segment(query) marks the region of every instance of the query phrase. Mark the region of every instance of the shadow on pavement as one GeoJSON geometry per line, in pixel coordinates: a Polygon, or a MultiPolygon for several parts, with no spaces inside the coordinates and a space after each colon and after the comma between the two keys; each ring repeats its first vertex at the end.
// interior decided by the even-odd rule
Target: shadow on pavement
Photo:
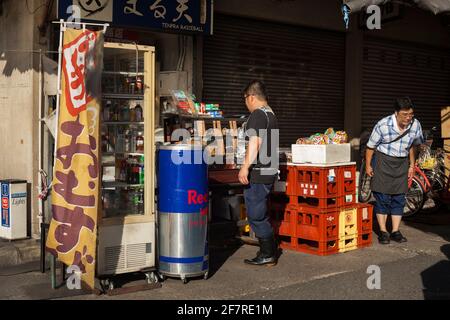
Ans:
{"type": "Polygon", "coordinates": [[[448,260],[443,260],[439,262],[427,269],[422,272],[421,275],[423,286],[423,292],[425,300],[446,300],[450,299],[450,244],[446,244],[441,246],[441,250],[446,256],[448,260]]]}
{"type": "Polygon", "coordinates": [[[236,222],[228,222],[224,223],[213,223],[210,225],[209,236],[209,278],[213,277],[214,275],[222,266],[227,260],[230,257],[242,246],[242,241],[236,238],[237,233],[237,229],[236,222]]]}
{"type": "Polygon", "coordinates": [[[447,206],[442,206],[438,211],[430,210],[423,210],[416,215],[408,218],[404,218],[402,222],[406,225],[422,231],[428,233],[433,233],[443,238],[445,241],[450,242],[450,210],[448,210],[447,206]]]}

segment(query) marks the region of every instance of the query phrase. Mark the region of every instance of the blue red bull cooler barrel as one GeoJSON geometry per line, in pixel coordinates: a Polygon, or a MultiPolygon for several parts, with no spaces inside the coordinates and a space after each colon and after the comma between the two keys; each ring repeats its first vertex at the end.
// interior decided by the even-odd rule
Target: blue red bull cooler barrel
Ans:
{"type": "Polygon", "coordinates": [[[203,159],[203,148],[189,145],[171,145],[169,146],[161,146],[158,151],[158,237],[159,259],[159,272],[164,276],[180,277],[185,283],[189,277],[203,276],[207,279],[209,267],[207,236],[209,199],[208,201],[208,170],[207,165],[203,159]]]}

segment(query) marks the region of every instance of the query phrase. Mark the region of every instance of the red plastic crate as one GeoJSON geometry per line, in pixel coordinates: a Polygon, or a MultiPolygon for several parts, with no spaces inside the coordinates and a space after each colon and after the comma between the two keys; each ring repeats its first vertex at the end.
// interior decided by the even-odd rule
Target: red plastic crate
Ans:
{"type": "Polygon", "coordinates": [[[372,231],[369,232],[361,234],[358,235],[358,248],[368,247],[372,245],[373,235],[372,231]]]}
{"type": "Polygon", "coordinates": [[[344,195],[349,194],[356,193],[356,165],[352,165],[348,166],[343,166],[339,168],[339,176],[338,181],[342,182],[341,184],[340,182],[341,190],[341,196],[344,195]]]}
{"type": "Polygon", "coordinates": [[[329,168],[315,167],[288,166],[288,173],[286,190],[286,194],[292,196],[300,196],[318,198],[334,198],[339,196],[340,190],[339,171],[338,167],[327,167],[329,168]],[[334,180],[329,182],[329,174],[332,169],[334,172],[334,180]]]}
{"type": "Polygon", "coordinates": [[[362,203],[358,203],[356,206],[357,210],[358,222],[358,233],[360,234],[371,233],[373,229],[373,206],[369,204],[362,203]]]}
{"type": "Polygon", "coordinates": [[[284,249],[311,254],[323,256],[339,253],[339,240],[331,240],[323,242],[318,241],[314,241],[295,237],[282,236],[279,237],[280,243],[280,247],[284,249]]]}
{"type": "Polygon", "coordinates": [[[284,236],[288,236],[302,238],[308,240],[321,241],[319,242],[338,239],[339,235],[339,211],[317,210],[308,208],[289,205],[285,211],[283,220],[280,225],[279,234],[284,236]]]}
{"type": "Polygon", "coordinates": [[[309,197],[295,196],[289,195],[289,204],[292,205],[300,206],[311,209],[326,210],[336,210],[344,205],[344,199],[339,197],[335,198],[317,198],[309,197]]]}
{"type": "Polygon", "coordinates": [[[352,193],[344,194],[337,198],[338,206],[341,207],[352,207],[356,205],[357,204],[356,200],[356,192],[350,192],[352,193]]]}

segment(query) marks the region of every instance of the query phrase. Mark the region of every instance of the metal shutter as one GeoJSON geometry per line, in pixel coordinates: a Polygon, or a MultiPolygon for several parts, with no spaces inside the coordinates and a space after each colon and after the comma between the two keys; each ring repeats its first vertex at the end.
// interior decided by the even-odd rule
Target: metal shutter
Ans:
{"type": "Polygon", "coordinates": [[[243,99],[242,91],[253,78],[263,80],[266,84],[269,96],[269,103],[278,117],[281,135],[280,142],[283,147],[294,143],[298,137],[308,136],[316,132],[322,132],[329,127],[343,129],[344,120],[345,34],[329,31],[325,31],[220,15],[215,16],[214,36],[205,38],[203,61],[203,100],[209,103],[219,103],[226,115],[241,114],[248,114],[243,99]]]}
{"type": "Polygon", "coordinates": [[[424,129],[429,129],[434,126],[440,126],[440,108],[450,104],[450,55],[448,50],[426,47],[400,42],[396,42],[369,37],[365,39],[364,50],[363,85],[363,101],[362,114],[363,126],[371,127],[383,117],[393,113],[395,98],[401,96],[410,96],[416,106],[415,114],[424,129]]]}

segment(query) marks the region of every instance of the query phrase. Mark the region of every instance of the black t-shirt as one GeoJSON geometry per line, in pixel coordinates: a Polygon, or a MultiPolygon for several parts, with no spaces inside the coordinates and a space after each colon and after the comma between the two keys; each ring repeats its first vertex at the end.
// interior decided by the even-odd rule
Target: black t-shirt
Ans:
{"type": "Polygon", "coordinates": [[[250,174],[250,183],[258,183],[269,184],[274,183],[278,173],[278,150],[276,149],[272,151],[272,136],[278,140],[273,142],[275,147],[278,148],[279,144],[279,136],[271,130],[278,130],[278,123],[275,115],[270,108],[263,107],[253,111],[248,120],[246,126],[246,133],[247,137],[256,136],[260,137],[262,141],[261,147],[255,164],[251,167],[250,174]],[[271,159],[272,155],[277,158],[271,159]]]}

